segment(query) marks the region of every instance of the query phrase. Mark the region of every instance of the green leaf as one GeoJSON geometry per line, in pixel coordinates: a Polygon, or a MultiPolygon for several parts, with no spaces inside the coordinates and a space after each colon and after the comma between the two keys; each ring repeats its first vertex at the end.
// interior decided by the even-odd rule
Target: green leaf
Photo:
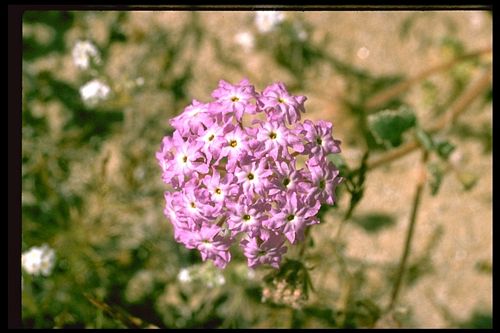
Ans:
{"type": "Polygon", "coordinates": [[[463,42],[457,38],[448,36],[445,36],[441,41],[441,46],[446,49],[450,50],[451,53],[456,57],[463,55],[465,51],[465,48],[463,42]]]}
{"type": "Polygon", "coordinates": [[[417,139],[420,143],[426,150],[431,151],[434,149],[434,143],[432,137],[427,132],[420,128],[417,128],[416,133],[416,137],[417,139]]]}
{"type": "Polygon", "coordinates": [[[399,30],[399,37],[401,41],[403,41],[407,39],[409,35],[409,33],[411,29],[414,25],[416,16],[417,15],[413,14],[412,15],[404,19],[404,20],[401,24],[399,30]]]}
{"type": "Polygon", "coordinates": [[[430,163],[428,166],[428,170],[431,176],[429,183],[431,188],[431,195],[434,196],[438,193],[444,174],[444,170],[443,166],[439,163],[430,163]]]}
{"type": "Polygon", "coordinates": [[[388,148],[397,147],[402,143],[402,136],[404,132],[416,125],[416,117],[414,111],[407,107],[403,106],[396,110],[384,110],[369,116],[368,121],[369,128],[378,143],[382,144],[388,148]]]}
{"type": "Polygon", "coordinates": [[[461,323],[460,323],[458,327],[463,328],[478,328],[476,329],[492,328],[493,326],[493,318],[491,313],[475,310],[471,317],[466,321],[461,323]]]}
{"type": "Polygon", "coordinates": [[[454,150],[456,148],[453,144],[446,140],[438,140],[434,139],[431,135],[422,129],[417,127],[416,133],[416,137],[419,142],[427,151],[432,152],[432,151],[436,152],[438,156],[444,160],[447,160],[450,155],[454,150]]]}
{"type": "Polygon", "coordinates": [[[362,327],[372,327],[380,317],[382,313],[380,307],[371,300],[367,298],[359,300],[355,301],[355,306],[354,310],[358,324],[357,326],[362,327]]]}
{"type": "Polygon", "coordinates": [[[456,148],[455,145],[454,145],[449,142],[445,140],[438,142],[435,144],[436,148],[436,151],[439,156],[445,160],[447,160],[450,155],[454,150],[456,148]]]}
{"type": "Polygon", "coordinates": [[[465,171],[461,171],[457,173],[457,177],[460,182],[462,185],[464,190],[467,191],[471,190],[476,184],[478,180],[478,176],[475,174],[471,172],[465,171]]]}
{"type": "Polygon", "coordinates": [[[488,260],[481,260],[476,262],[475,267],[476,270],[481,273],[490,274],[492,273],[492,262],[488,260]]]}

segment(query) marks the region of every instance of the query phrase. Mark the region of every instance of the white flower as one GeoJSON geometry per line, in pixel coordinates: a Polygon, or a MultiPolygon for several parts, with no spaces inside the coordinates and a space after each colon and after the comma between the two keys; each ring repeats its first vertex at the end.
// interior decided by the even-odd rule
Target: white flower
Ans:
{"type": "Polygon", "coordinates": [[[284,16],[283,12],[279,11],[256,11],[255,22],[258,30],[262,33],[266,33],[271,31],[284,20],[284,16]]]}
{"type": "Polygon", "coordinates": [[[55,259],[55,251],[44,244],[40,247],[33,247],[28,251],[22,254],[22,266],[26,272],[32,275],[42,275],[46,276],[50,275],[54,265],[55,259]]]}
{"type": "Polygon", "coordinates": [[[135,80],[135,84],[138,86],[143,86],[145,82],[145,81],[143,77],[139,77],[135,80]]]}
{"type": "Polygon", "coordinates": [[[300,27],[297,31],[297,38],[298,36],[299,40],[304,41],[308,38],[308,35],[306,31],[301,28],[300,27]]]}
{"type": "Polygon", "coordinates": [[[93,79],[95,80],[90,81],[80,88],[80,93],[82,100],[90,105],[94,105],[101,101],[106,99],[111,91],[109,87],[104,83],[97,79],[93,79]]]}
{"type": "Polygon", "coordinates": [[[297,37],[300,41],[304,41],[308,38],[308,34],[301,23],[299,22],[294,22],[293,26],[294,28],[295,33],[297,37]]]}
{"type": "Polygon", "coordinates": [[[238,33],[234,36],[235,42],[243,48],[246,52],[252,50],[255,44],[255,40],[253,34],[247,31],[243,31],[245,32],[240,32],[238,33]]]}
{"type": "Polygon", "coordinates": [[[218,274],[216,277],[216,281],[215,281],[217,285],[221,286],[225,284],[226,281],[225,280],[224,276],[222,274],[218,274]]]}
{"type": "Polygon", "coordinates": [[[177,276],[178,280],[182,283],[187,283],[191,281],[192,279],[189,270],[185,268],[181,269],[177,276]]]}
{"type": "Polygon", "coordinates": [[[251,269],[248,269],[247,273],[247,277],[249,280],[253,280],[255,278],[256,274],[255,275],[255,270],[251,269]]]}
{"type": "Polygon", "coordinates": [[[357,53],[357,57],[363,60],[369,57],[370,54],[370,50],[364,46],[359,49],[358,49],[357,53]]]}
{"type": "Polygon", "coordinates": [[[96,47],[92,42],[88,41],[77,41],[72,50],[72,55],[74,64],[79,68],[83,70],[88,69],[90,65],[90,61],[93,60],[97,65],[101,61],[99,52],[96,47]]]}

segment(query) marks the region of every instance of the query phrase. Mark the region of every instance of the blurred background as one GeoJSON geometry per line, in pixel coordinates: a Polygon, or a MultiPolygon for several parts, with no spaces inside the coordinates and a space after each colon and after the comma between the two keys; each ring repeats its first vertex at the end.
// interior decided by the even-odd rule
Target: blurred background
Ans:
{"type": "MultiPolygon", "coordinates": [[[[491,68],[492,20],[490,11],[418,11],[314,12],[190,11],[94,12],[29,11],[23,15],[22,186],[22,315],[24,327],[80,327],[91,328],[136,327],[198,328],[222,327],[491,327],[492,315],[492,85],[476,85],[491,68]],[[431,127],[450,111],[465,103],[454,124],[444,124],[437,135],[455,148],[445,160],[431,160],[415,231],[413,244],[398,303],[389,317],[383,310],[389,299],[403,245],[417,179],[420,154],[412,153],[367,171],[361,197],[338,238],[337,229],[352,203],[352,191],[343,185],[337,189],[338,203],[323,214],[323,223],[313,227],[305,261],[313,288],[300,305],[289,301],[288,288],[267,283],[270,269],[249,270],[240,252],[224,271],[202,262],[198,253],[175,243],[171,226],[163,214],[165,185],[155,158],[163,136],[173,132],[167,121],[195,99],[207,101],[221,78],[234,84],[247,77],[260,92],[272,82],[283,81],[292,93],[307,96],[305,119],[324,119],[334,123],[334,137],[341,140],[343,173],[358,167],[366,150],[372,159],[387,154],[392,150],[375,139],[366,119],[380,110],[411,106],[422,128],[431,127]]],[[[403,139],[411,142],[411,133],[404,133],[403,139]]]]}

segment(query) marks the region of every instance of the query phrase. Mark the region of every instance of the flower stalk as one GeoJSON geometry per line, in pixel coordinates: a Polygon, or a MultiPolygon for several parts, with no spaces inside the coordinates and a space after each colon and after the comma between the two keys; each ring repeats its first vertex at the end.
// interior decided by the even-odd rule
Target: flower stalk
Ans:
{"type": "Polygon", "coordinates": [[[419,209],[421,201],[422,193],[425,183],[425,164],[428,158],[428,151],[423,151],[422,161],[420,167],[420,176],[418,180],[412,206],[411,214],[404,245],[403,251],[398,268],[388,309],[388,311],[393,308],[397,301],[407,264],[408,259],[411,249],[417,218],[418,209],[419,209]]]}

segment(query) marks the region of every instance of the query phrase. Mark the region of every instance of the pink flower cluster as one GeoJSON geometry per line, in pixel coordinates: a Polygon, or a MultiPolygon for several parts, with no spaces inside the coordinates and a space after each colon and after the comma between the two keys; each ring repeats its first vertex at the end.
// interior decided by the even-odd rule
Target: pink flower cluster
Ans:
{"type": "Polygon", "coordinates": [[[190,249],[198,249],[203,260],[212,259],[217,267],[224,268],[231,259],[230,246],[238,241],[251,269],[264,263],[278,268],[287,249],[286,240],[293,244],[303,239],[306,227],[319,223],[316,216],[322,204],[333,204],[335,200],[335,188],[341,181],[337,167],[327,159],[328,154],[340,153],[340,142],[332,137],[332,124],[324,121],[300,121],[304,108],[305,96],[292,96],[283,83],[275,83],[267,87],[260,93],[246,79],[234,85],[222,80],[212,94],[213,101],[205,103],[195,100],[179,115],[169,121],[175,130],[172,136],[165,136],[156,157],[161,168],[163,181],[173,187],[176,191],[165,193],[166,206],[164,212],[173,225],[175,239],[190,249]]]}

